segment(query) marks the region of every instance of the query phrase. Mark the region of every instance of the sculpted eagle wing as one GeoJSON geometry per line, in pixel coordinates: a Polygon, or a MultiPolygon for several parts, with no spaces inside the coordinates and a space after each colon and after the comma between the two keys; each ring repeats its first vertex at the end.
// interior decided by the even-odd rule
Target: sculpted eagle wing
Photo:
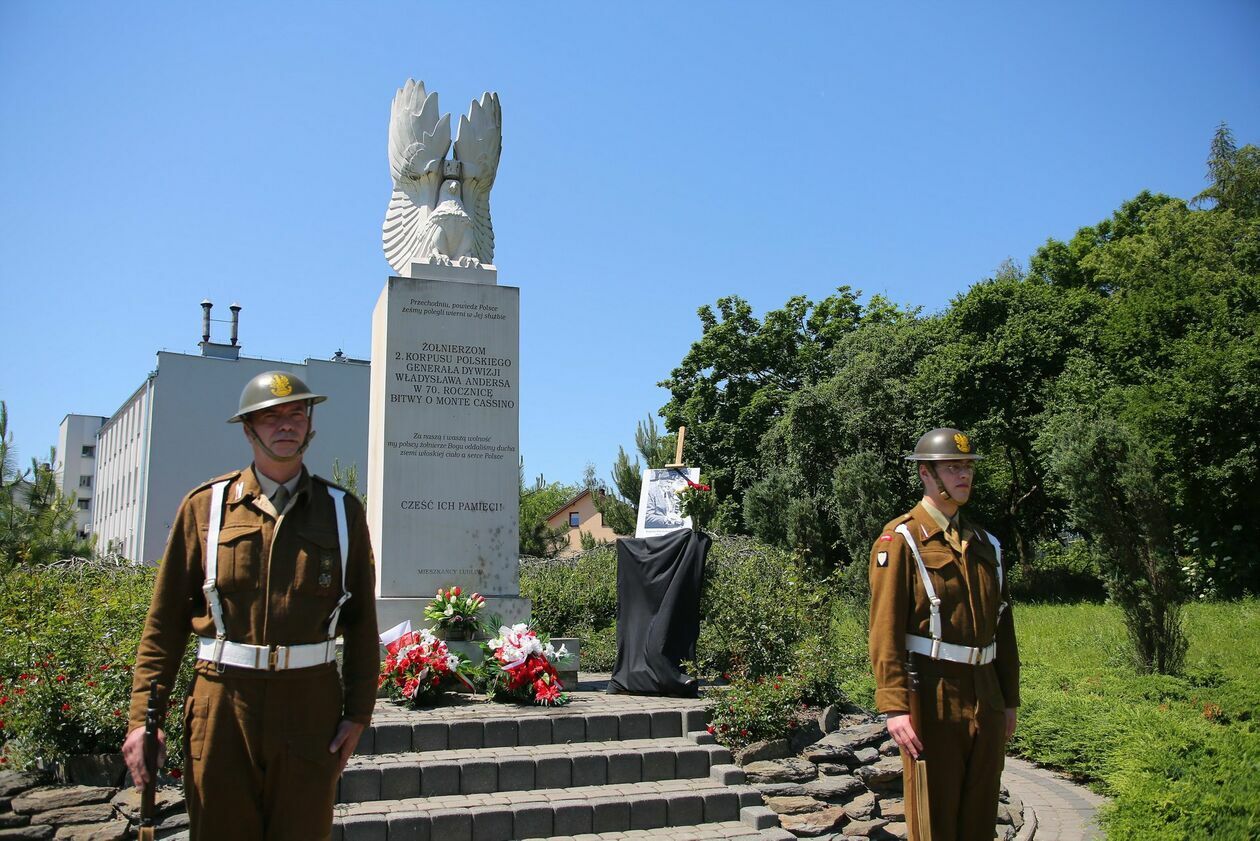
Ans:
{"type": "Polygon", "coordinates": [[[409,80],[397,92],[392,105],[388,143],[388,153],[393,190],[382,229],[382,240],[387,261],[399,274],[405,274],[417,250],[426,221],[437,200],[437,192],[442,180],[442,163],[451,145],[450,114],[440,115],[437,92],[426,94],[423,82],[409,80]]]}
{"type": "Polygon", "coordinates": [[[502,147],[502,117],[497,93],[487,92],[471,103],[468,114],[460,117],[457,136],[454,144],[455,156],[463,165],[462,179],[464,206],[472,221],[474,229],[474,257],[485,264],[493,264],[494,238],[491,220],[489,198],[496,174],[502,147]]]}

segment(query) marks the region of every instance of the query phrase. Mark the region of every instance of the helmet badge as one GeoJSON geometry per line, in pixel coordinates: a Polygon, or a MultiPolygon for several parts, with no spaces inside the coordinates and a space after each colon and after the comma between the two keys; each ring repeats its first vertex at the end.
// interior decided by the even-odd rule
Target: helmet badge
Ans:
{"type": "Polygon", "coordinates": [[[954,441],[959,451],[963,453],[970,453],[971,449],[970,443],[968,437],[962,433],[958,433],[954,435],[954,441]]]}
{"type": "Polygon", "coordinates": [[[271,393],[278,397],[285,397],[291,394],[293,390],[290,380],[287,376],[281,374],[277,374],[272,377],[270,388],[271,393]]]}

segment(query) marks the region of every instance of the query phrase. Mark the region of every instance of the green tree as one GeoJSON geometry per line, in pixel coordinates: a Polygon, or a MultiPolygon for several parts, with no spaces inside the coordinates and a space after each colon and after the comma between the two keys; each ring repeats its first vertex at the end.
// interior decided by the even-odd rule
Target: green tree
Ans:
{"type": "Polygon", "coordinates": [[[335,458],[332,467],[332,479],[334,483],[344,488],[366,505],[366,496],[360,490],[357,463],[353,462],[343,467],[339,460],[335,458]]]}
{"type": "Polygon", "coordinates": [[[533,484],[527,486],[524,477],[524,464],[522,459],[519,466],[519,552],[522,556],[548,558],[554,557],[568,547],[569,526],[548,526],[547,517],[563,506],[577,494],[577,488],[557,482],[547,483],[543,476],[539,475],[533,484]]]}
{"type": "Polygon", "coordinates": [[[1218,127],[1211,144],[1207,167],[1210,186],[1194,198],[1194,202],[1201,205],[1211,203],[1214,209],[1232,211],[1243,217],[1254,218],[1260,214],[1260,148],[1250,144],[1238,149],[1232,132],[1223,121],[1218,127]]]}

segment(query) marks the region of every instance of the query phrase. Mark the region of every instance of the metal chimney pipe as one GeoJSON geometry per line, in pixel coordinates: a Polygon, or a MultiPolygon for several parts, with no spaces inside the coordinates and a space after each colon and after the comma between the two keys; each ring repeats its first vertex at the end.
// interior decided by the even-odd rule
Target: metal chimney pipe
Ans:
{"type": "Polygon", "coordinates": [[[209,299],[205,299],[200,303],[203,310],[203,317],[202,328],[203,330],[202,341],[208,343],[211,336],[211,328],[210,326],[212,303],[209,299]]]}
{"type": "Polygon", "coordinates": [[[231,331],[230,344],[235,347],[238,343],[239,312],[243,308],[238,303],[234,303],[230,305],[231,317],[231,331]]]}

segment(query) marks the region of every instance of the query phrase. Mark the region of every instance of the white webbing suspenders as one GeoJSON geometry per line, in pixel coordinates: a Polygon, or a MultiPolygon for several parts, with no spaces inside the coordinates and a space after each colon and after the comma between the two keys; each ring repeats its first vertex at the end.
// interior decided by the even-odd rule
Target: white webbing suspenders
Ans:
{"type": "Polygon", "coordinates": [[[198,658],[212,662],[221,670],[224,664],[248,668],[271,669],[300,668],[330,662],[335,658],[335,638],[340,611],[352,595],[346,587],[348,560],[348,533],[343,490],[329,487],[328,491],[334,502],[341,564],[342,594],[329,617],[326,643],[285,646],[263,646],[227,641],[222,605],[217,586],[219,536],[221,532],[224,496],[228,480],[213,484],[211,491],[211,503],[204,555],[205,580],[202,587],[215,629],[215,639],[199,638],[198,658]]]}
{"type": "MultiPolygon", "coordinates": [[[[896,527],[895,531],[902,535],[915,560],[919,575],[930,604],[929,632],[931,636],[930,640],[913,634],[906,634],[907,649],[937,659],[943,659],[955,662],[984,665],[992,661],[996,654],[996,639],[986,646],[978,648],[947,643],[942,640],[942,624],[940,614],[941,601],[936,592],[919,550],[908,527],[903,523],[896,527]]],[[[1002,591],[1004,577],[1000,543],[992,534],[984,532],[996,552],[996,569],[1000,595],[1002,591]]],[[[1007,602],[1001,601],[996,622],[1000,622],[1003,613],[1007,608],[1007,602]]]]}

